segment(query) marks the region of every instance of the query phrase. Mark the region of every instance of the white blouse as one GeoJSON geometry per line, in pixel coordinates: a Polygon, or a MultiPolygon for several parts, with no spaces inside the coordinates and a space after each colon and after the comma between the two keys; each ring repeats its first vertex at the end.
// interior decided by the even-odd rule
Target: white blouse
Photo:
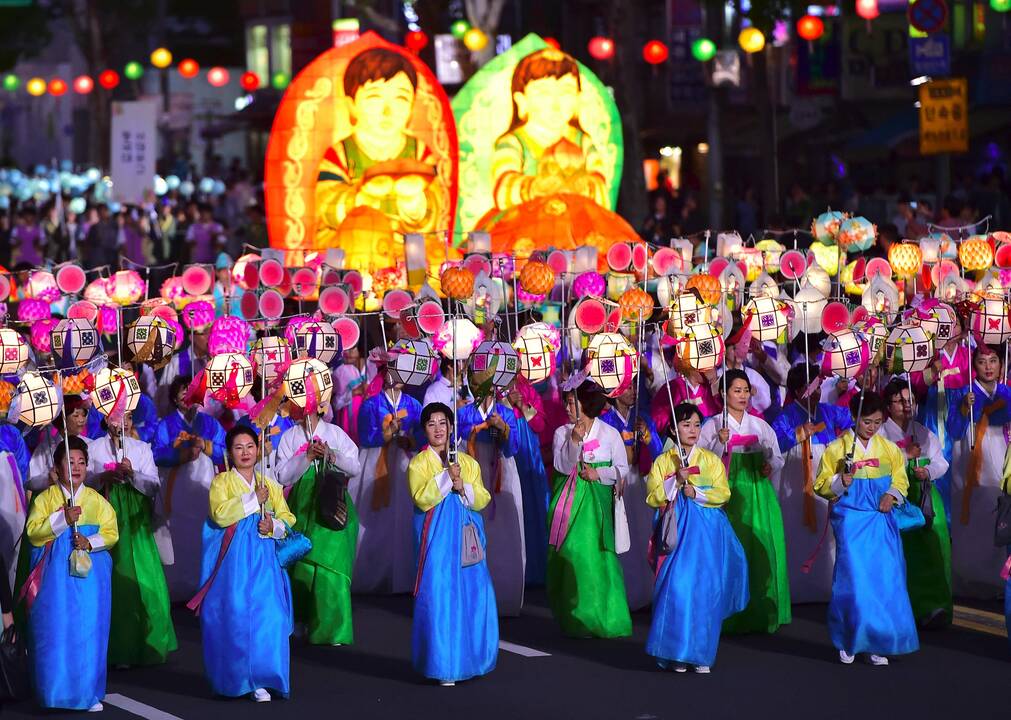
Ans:
{"type": "Polygon", "coordinates": [[[553,449],[554,467],[557,472],[567,475],[571,473],[577,462],[581,460],[586,463],[598,463],[611,461],[610,467],[601,467],[597,468],[601,484],[613,485],[628,475],[629,468],[625,446],[621,434],[614,428],[596,417],[581,444],[572,443],[571,435],[574,425],[570,423],[556,429],[553,439],[553,449]]]}

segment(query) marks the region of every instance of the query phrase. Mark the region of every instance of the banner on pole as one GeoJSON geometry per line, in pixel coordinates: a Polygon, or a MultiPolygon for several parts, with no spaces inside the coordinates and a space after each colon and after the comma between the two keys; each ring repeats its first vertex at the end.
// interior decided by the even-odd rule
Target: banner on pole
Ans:
{"type": "Polygon", "coordinates": [[[111,140],[111,165],[112,195],[115,200],[121,203],[141,204],[145,199],[145,192],[152,191],[157,160],[157,120],[159,103],[157,99],[112,103],[111,140]]]}
{"type": "Polygon", "coordinates": [[[954,78],[943,80],[936,80],[919,86],[920,151],[922,155],[935,154],[950,152],[967,152],[969,139],[967,97],[967,82],[965,78],[954,78]]]}

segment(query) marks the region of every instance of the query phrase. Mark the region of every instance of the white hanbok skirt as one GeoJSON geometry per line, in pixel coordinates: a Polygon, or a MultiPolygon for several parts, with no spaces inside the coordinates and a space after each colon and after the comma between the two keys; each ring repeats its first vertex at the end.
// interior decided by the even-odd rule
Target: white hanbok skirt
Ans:
{"type": "Polygon", "coordinates": [[[652,600],[654,577],[648,558],[648,549],[655,511],[646,504],[646,486],[638,468],[630,468],[628,475],[625,479],[623,498],[629,533],[630,549],[618,555],[622,567],[628,605],[632,612],[649,606],[652,600]]]}
{"type": "Polygon", "coordinates": [[[171,600],[175,602],[190,600],[199,588],[201,569],[202,547],[202,528],[209,515],[209,492],[215,473],[213,462],[206,454],[201,454],[196,460],[176,467],[175,481],[172,481],[170,505],[169,500],[171,468],[159,468],[161,483],[154,521],[154,534],[165,569],[171,600]],[[168,535],[161,528],[167,528],[168,535]]]}

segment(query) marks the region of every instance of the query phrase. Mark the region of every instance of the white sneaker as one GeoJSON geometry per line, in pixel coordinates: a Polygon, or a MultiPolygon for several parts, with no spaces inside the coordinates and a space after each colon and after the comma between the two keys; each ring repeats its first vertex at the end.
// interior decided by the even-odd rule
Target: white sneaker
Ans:
{"type": "Polygon", "coordinates": [[[842,663],[848,665],[853,663],[855,659],[855,655],[849,654],[843,650],[839,650],[839,658],[842,663]]]}
{"type": "Polygon", "coordinates": [[[253,701],[258,703],[269,702],[271,701],[271,697],[268,691],[262,688],[257,688],[252,692],[251,697],[253,701]]]}
{"type": "Polygon", "coordinates": [[[699,665],[694,668],[694,672],[697,674],[710,674],[711,670],[710,666],[705,666],[699,665]]]}
{"type": "Polygon", "coordinates": [[[686,664],[682,663],[677,663],[674,668],[675,672],[680,673],[686,673],[688,669],[686,664]]]}
{"type": "Polygon", "coordinates": [[[343,645],[343,643],[333,643],[332,646],[335,647],[342,647],[343,645]]]}
{"type": "Polygon", "coordinates": [[[456,681],[440,681],[440,686],[445,687],[454,687],[456,683],[454,682],[456,681]]]}
{"type": "Polygon", "coordinates": [[[869,657],[870,663],[875,666],[885,666],[889,665],[889,661],[887,657],[871,654],[869,657]]]}
{"type": "Polygon", "coordinates": [[[89,713],[101,712],[105,709],[101,702],[96,703],[88,709],[89,713]]]}

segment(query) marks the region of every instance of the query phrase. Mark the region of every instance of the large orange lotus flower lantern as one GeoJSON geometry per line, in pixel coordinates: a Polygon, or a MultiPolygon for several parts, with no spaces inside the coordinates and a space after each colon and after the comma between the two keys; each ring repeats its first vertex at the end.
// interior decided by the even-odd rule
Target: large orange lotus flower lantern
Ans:
{"type": "Polygon", "coordinates": [[[919,246],[913,243],[895,243],[890,248],[888,254],[888,260],[895,274],[900,277],[912,277],[919,273],[923,264],[922,254],[919,246]]]}
{"type": "Polygon", "coordinates": [[[685,290],[697,289],[702,297],[703,301],[710,305],[715,305],[720,301],[722,294],[721,285],[719,279],[711,275],[704,273],[700,273],[690,277],[685,286],[685,290]]]}
{"type": "Polygon", "coordinates": [[[533,295],[544,295],[551,291],[555,283],[555,273],[545,261],[531,259],[521,270],[519,281],[521,287],[527,292],[533,295]]]}
{"type": "Polygon", "coordinates": [[[440,278],[441,287],[446,296],[452,299],[459,300],[464,300],[472,295],[474,287],[474,274],[469,270],[461,266],[451,266],[444,270],[440,278]]]}
{"type": "Polygon", "coordinates": [[[993,250],[989,242],[983,236],[972,236],[960,244],[958,250],[959,261],[964,269],[968,271],[985,270],[993,264],[994,257],[993,250]]]}
{"type": "Polygon", "coordinates": [[[653,313],[654,306],[652,297],[646,292],[640,288],[636,287],[632,287],[625,291],[620,298],[619,303],[621,314],[624,319],[636,322],[641,322],[647,320],[653,313]]]}

